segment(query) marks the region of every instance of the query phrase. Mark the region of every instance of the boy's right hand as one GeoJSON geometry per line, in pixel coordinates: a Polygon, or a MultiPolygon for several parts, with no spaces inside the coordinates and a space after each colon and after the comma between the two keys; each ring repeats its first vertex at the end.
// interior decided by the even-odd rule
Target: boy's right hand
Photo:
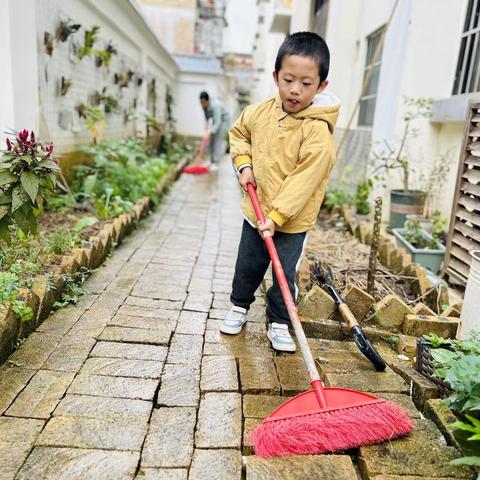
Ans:
{"type": "Polygon", "coordinates": [[[256,189],[256,185],[255,178],[253,173],[253,169],[250,167],[245,167],[242,171],[239,178],[239,182],[242,187],[246,192],[247,190],[247,186],[250,182],[256,189]]]}

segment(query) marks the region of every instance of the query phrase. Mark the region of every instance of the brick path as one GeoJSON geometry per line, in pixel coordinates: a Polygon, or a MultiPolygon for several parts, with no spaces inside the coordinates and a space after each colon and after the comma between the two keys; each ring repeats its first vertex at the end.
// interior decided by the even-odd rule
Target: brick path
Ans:
{"type": "MultiPolygon", "coordinates": [[[[78,305],[53,313],[0,370],[0,479],[205,479],[214,480],[319,478],[341,480],[357,480],[357,468],[349,455],[339,455],[263,460],[254,457],[245,434],[285,398],[309,388],[300,356],[274,356],[267,340],[262,299],[260,295],[250,313],[245,333],[235,337],[222,336],[217,329],[226,310],[241,223],[238,205],[239,193],[227,160],[217,176],[182,176],[160,207],[85,284],[86,293],[78,305]],[[242,472],[242,454],[248,457],[242,472]]],[[[349,343],[311,339],[313,353],[331,361],[321,368],[327,382],[386,393],[406,406],[420,427],[415,438],[392,443],[378,452],[378,446],[360,450],[360,463],[369,475],[384,474],[457,477],[438,463],[438,458],[452,458],[456,453],[437,437],[439,433],[431,422],[421,419],[407,395],[409,388],[395,373],[373,374],[349,343]],[[397,460],[428,440],[425,464],[397,460]]],[[[376,478],[385,480],[398,478],[387,475],[376,478]]]]}

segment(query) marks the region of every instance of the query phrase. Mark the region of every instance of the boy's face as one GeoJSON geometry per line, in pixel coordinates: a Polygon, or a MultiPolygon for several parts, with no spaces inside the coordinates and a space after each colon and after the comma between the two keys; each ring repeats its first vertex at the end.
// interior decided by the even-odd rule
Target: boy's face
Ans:
{"type": "Polygon", "coordinates": [[[202,108],[204,109],[208,108],[209,104],[209,101],[203,98],[201,98],[200,101],[202,108]]]}
{"type": "Polygon", "coordinates": [[[296,113],[308,107],[313,100],[314,96],[324,90],[328,84],[327,80],[320,82],[319,67],[317,63],[313,58],[296,55],[287,55],[283,59],[279,73],[273,72],[273,77],[278,88],[284,111],[291,113],[296,113]]]}

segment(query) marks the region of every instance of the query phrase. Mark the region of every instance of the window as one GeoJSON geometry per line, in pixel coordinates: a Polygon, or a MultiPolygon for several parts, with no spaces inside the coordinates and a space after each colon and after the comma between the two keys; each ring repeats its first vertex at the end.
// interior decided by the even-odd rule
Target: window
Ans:
{"type": "Polygon", "coordinates": [[[480,60],[480,27],[479,23],[480,5],[480,0],[469,0],[467,10],[462,37],[456,72],[454,82],[453,95],[456,95],[480,91],[480,70],[479,66],[480,60]]]}
{"type": "Polygon", "coordinates": [[[367,51],[364,74],[363,78],[364,80],[371,70],[373,70],[368,86],[361,99],[359,113],[358,126],[372,126],[373,124],[376,100],[380,73],[382,52],[381,51],[374,64],[372,63],[375,52],[381,38],[384,28],[382,27],[367,37],[367,51]]]}

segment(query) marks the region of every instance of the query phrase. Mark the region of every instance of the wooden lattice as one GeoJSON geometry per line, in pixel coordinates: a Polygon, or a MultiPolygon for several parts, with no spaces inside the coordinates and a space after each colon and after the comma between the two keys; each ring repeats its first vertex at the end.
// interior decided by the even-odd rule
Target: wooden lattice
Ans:
{"type": "Polygon", "coordinates": [[[448,274],[452,283],[465,285],[467,280],[471,261],[471,257],[468,252],[475,249],[480,251],[480,101],[470,101],[465,126],[463,143],[460,156],[455,195],[452,210],[444,268],[444,273],[448,274]]]}

